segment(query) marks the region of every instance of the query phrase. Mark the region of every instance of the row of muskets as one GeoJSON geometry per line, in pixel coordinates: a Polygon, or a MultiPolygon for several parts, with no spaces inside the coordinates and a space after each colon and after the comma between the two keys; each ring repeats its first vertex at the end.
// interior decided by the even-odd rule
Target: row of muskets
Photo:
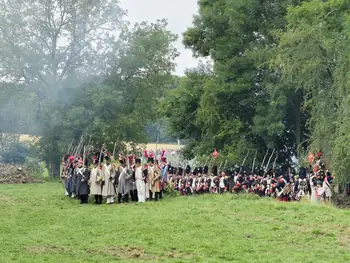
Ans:
{"type": "MultiPolygon", "coordinates": [[[[188,160],[181,158],[181,155],[168,155],[167,158],[168,163],[172,165],[174,167],[187,167],[188,165],[191,167],[197,167],[201,166],[201,163],[195,158],[191,160],[188,160]]],[[[268,167],[269,168],[273,157],[275,156],[273,163],[272,168],[275,169],[278,156],[278,154],[275,149],[272,149],[272,151],[270,154],[270,149],[268,148],[261,163],[260,168],[264,170],[264,174],[265,176],[268,171],[268,167]]],[[[204,167],[208,165],[208,169],[211,170],[216,163],[216,158],[210,156],[206,158],[204,165],[204,167]]],[[[237,173],[241,173],[244,166],[248,157],[249,157],[250,151],[248,151],[248,152],[245,156],[240,166],[236,165],[235,167],[238,168],[239,166],[239,172],[237,173]]],[[[226,168],[227,163],[227,159],[225,159],[225,162],[221,162],[218,167],[219,172],[222,168],[226,168]]],[[[252,167],[252,171],[254,171],[254,168],[256,163],[257,155],[258,151],[255,151],[255,155],[253,161],[252,167]]]]}
{"type": "MultiPolygon", "coordinates": [[[[93,148],[91,141],[91,135],[89,139],[85,145],[84,142],[86,142],[85,138],[82,134],[77,144],[74,148],[74,138],[72,141],[68,149],[68,153],[72,153],[75,158],[79,157],[82,152],[83,164],[84,166],[86,157],[93,148]]],[[[196,158],[191,160],[186,160],[181,157],[181,155],[175,154],[171,154],[167,156],[167,160],[172,166],[179,167],[185,167],[188,165],[192,167],[200,166],[200,164],[196,158]]],[[[278,156],[278,152],[273,148],[269,158],[268,156],[270,152],[270,148],[268,148],[259,168],[264,170],[264,176],[267,172],[273,157],[275,155],[274,161],[273,162],[272,169],[275,169],[278,156]]],[[[204,166],[207,166],[211,170],[216,163],[216,158],[210,155],[206,160],[204,166]]],[[[235,165],[239,168],[239,173],[241,173],[243,168],[250,153],[249,149],[240,166],[235,165]]],[[[131,154],[136,156],[141,159],[142,165],[148,163],[143,154],[138,152],[134,154],[132,152],[131,154]]],[[[103,160],[101,160],[102,154],[107,150],[104,143],[100,149],[99,160],[98,164],[100,165],[103,160]]],[[[257,156],[258,151],[256,149],[251,171],[254,172],[257,156]]],[[[226,168],[227,160],[225,158],[225,162],[221,162],[218,167],[218,171],[221,171],[222,168],[226,168]]],[[[116,146],[117,142],[114,142],[114,147],[112,156],[114,157],[115,155],[116,146]]],[[[155,156],[154,160],[156,161],[157,149],[155,151],[155,156]]]]}
{"type": "MultiPolygon", "coordinates": [[[[84,161],[83,164],[85,164],[85,159],[88,154],[94,149],[93,144],[92,146],[91,136],[89,136],[89,140],[86,140],[84,136],[85,135],[81,135],[77,145],[75,147],[74,144],[74,140],[73,138],[68,148],[68,153],[73,155],[76,158],[81,157],[82,155],[84,161]]],[[[100,150],[100,152],[99,164],[102,162],[101,157],[103,152],[106,151],[105,143],[104,142],[100,150]]],[[[116,145],[117,145],[117,141],[115,142],[114,143],[113,156],[115,155],[116,145]]]]}
{"type": "Polygon", "coordinates": [[[86,157],[93,148],[93,147],[91,144],[91,136],[90,136],[88,141],[86,141],[84,136],[82,135],[81,135],[77,145],[75,147],[74,144],[74,140],[73,138],[68,148],[68,153],[74,156],[75,160],[76,159],[81,156],[82,156],[83,159],[83,165],[85,165],[85,161],[86,157]],[[84,143],[87,142],[87,144],[84,143]],[[81,154],[82,152],[82,155],[81,154]]]}
{"type": "MultiPolygon", "coordinates": [[[[270,154],[270,148],[268,148],[261,163],[260,167],[264,172],[264,176],[266,175],[270,166],[273,157],[275,156],[272,166],[272,169],[275,169],[277,160],[278,158],[278,153],[274,148],[270,154]]],[[[174,166],[181,167],[185,167],[188,165],[191,167],[196,167],[200,166],[200,164],[197,159],[187,160],[181,160],[180,156],[175,156],[171,158],[170,159],[168,155],[168,162],[172,164],[174,166]]],[[[212,157],[214,156],[209,156],[206,160],[204,164],[204,166],[208,166],[208,168],[211,172],[211,170],[216,163],[216,158],[212,157]]],[[[246,163],[247,158],[249,157],[250,151],[248,151],[248,152],[245,156],[240,166],[236,165],[235,164],[235,168],[239,168],[238,172],[239,174],[241,173],[243,168],[246,163]]],[[[252,165],[252,167],[251,171],[253,172],[255,168],[255,166],[257,159],[257,155],[258,151],[256,149],[252,165]]],[[[225,162],[220,162],[219,166],[217,167],[219,172],[221,169],[225,169],[227,164],[227,159],[225,159],[225,162]]]]}
{"type": "MultiPolygon", "coordinates": [[[[68,153],[74,156],[75,160],[76,159],[82,156],[83,162],[83,166],[84,168],[86,158],[89,154],[94,148],[92,144],[91,137],[91,135],[87,141],[83,134],[81,135],[76,146],[74,146],[74,138],[71,142],[68,148],[68,153]]],[[[98,167],[99,166],[100,166],[102,161],[103,163],[102,157],[107,151],[106,145],[107,144],[103,143],[99,151],[98,167]]],[[[142,153],[134,151],[128,151],[127,155],[134,155],[142,160],[142,164],[148,163],[147,162],[147,161],[143,155],[142,153]]],[[[118,139],[114,142],[114,144],[113,151],[111,157],[114,158],[118,139]]],[[[128,158],[126,158],[126,162],[129,167],[130,165],[128,158]]],[[[156,151],[157,153],[157,148],[156,151]]]]}

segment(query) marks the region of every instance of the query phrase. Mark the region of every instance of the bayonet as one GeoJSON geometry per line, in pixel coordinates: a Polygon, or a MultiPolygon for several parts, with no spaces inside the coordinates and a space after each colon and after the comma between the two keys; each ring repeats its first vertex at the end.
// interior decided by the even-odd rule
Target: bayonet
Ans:
{"type": "Polygon", "coordinates": [[[268,161],[266,168],[264,169],[265,173],[266,173],[269,165],[272,157],[275,151],[275,149],[273,149],[272,153],[268,161]]]}
{"type": "Polygon", "coordinates": [[[256,162],[257,152],[259,151],[256,150],[255,156],[253,161],[252,170],[253,175],[254,174],[255,160],[256,162]]]}
{"type": "Polygon", "coordinates": [[[248,152],[244,159],[240,168],[239,173],[240,174],[243,167],[248,156],[250,152],[250,150],[248,150],[248,152]]]}
{"type": "Polygon", "coordinates": [[[266,153],[261,164],[261,168],[264,168],[264,163],[269,151],[269,148],[268,148],[266,153]]]}

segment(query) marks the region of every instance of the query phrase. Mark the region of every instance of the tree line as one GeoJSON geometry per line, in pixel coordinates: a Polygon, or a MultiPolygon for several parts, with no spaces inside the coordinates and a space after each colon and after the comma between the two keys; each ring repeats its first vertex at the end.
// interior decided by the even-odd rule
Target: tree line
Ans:
{"type": "Polygon", "coordinates": [[[146,142],[148,138],[145,126],[158,120],[157,109],[158,101],[167,87],[172,85],[172,74],[175,66],[174,59],[179,55],[173,44],[178,37],[168,30],[166,20],[158,20],[153,23],[146,22],[130,25],[126,19],[126,12],[120,8],[117,0],[87,1],[80,0],[76,1],[17,0],[13,1],[0,0],[0,47],[1,107],[0,120],[2,124],[0,128],[1,132],[27,133],[41,136],[36,153],[48,165],[50,174],[58,176],[62,153],[67,153],[69,145],[74,137],[76,142],[83,133],[99,149],[104,142],[107,148],[112,148],[115,142],[129,141],[146,142]]]}
{"type": "Polygon", "coordinates": [[[174,59],[179,55],[173,44],[178,37],[168,30],[166,20],[160,20],[154,23],[145,22],[131,26],[127,21],[127,16],[115,0],[106,0],[97,2],[75,1],[16,0],[10,2],[0,0],[0,72],[1,80],[0,97],[2,129],[42,135],[38,148],[41,155],[56,175],[59,157],[67,148],[72,138],[79,138],[82,133],[88,134],[95,145],[108,144],[111,148],[115,141],[147,142],[150,133],[153,140],[173,141],[178,138],[186,142],[185,158],[207,155],[215,148],[232,164],[240,163],[248,153],[247,163],[253,163],[254,156],[259,164],[269,150],[275,149],[275,157],[278,165],[291,164],[295,158],[303,165],[307,152],[324,151],[327,163],[333,169],[340,183],[347,182],[349,137],[348,91],[349,57],[348,33],[350,24],[348,0],[323,1],[281,0],[212,1],[198,0],[199,12],[193,17],[193,23],[183,35],[183,43],[199,58],[209,58],[210,62],[188,70],[183,77],[171,76],[175,66],[174,59]]]}
{"type": "Polygon", "coordinates": [[[350,178],[348,174],[349,124],[349,51],[349,2],[342,0],[322,1],[278,0],[215,1],[199,0],[199,12],[194,18],[192,26],[184,33],[184,43],[197,57],[210,58],[213,66],[202,65],[196,69],[188,70],[185,77],[181,79],[178,88],[169,92],[168,102],[163,106],[163,112],[170,119],[172,133],[188,140],[186,152],[189,156],[206,154],[216,148],[233,162],[240,163],[250,150],[247,162],[252,164],[257,149],[257,160],[262,160],[268,149],[275,149],[278,164],[291,164],[296,157],[301,165],[305,165],[306,152],[324,152],[328,165],[332,168],[340,183],[348,182],[350,178]]]}

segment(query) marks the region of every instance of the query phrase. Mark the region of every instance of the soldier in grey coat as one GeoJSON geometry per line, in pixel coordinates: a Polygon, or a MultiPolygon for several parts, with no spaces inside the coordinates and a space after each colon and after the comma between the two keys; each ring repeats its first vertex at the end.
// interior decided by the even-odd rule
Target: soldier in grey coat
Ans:
{"type": "Polygon", "coordinates": [[[125,160],[120,160],[121,165],[119,168],[118,172],[119,176],[118,185],[118,203],[121,203],[122,199],[123,196],[126,203],[127,201],[128,203],[128,198],[129,194],[132,189],[132,179],[133,175],[132,171],[128,168],[126,163],[125,160]]]}
{"type": "Polygon", "coordinates": [[[77,190],[78,195],[80,198],[81,204],[86,204],[88,203],[89,195],[89,188],[88,181],[89,183],[90,172],[87,167],[87,165],[85,166],[82,165],[82,162],[79,162],[78,166],[77,177],[77,181],[79,182],[77,190]]]}
{"type": "Polygon", "coordinates": [[[78,194],[77,191],[77,178],[78,164],[78,160],[74,160],[72,172],[71,170],[71,196],[72,198],[76,198],[78,194]]]}

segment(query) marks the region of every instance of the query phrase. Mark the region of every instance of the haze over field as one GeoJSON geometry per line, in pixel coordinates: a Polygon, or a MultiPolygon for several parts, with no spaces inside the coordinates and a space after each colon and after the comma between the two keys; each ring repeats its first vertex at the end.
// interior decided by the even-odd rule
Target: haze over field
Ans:
{"type": "Polygon", "coordinates": [[[198,60],[192,57],[192,50],[186,49],[182,43],[183,38],[182,34],[192,25],[193,17],[198,11],[197,0],[178,0],[174,1],[170,0],[121,0],[121,7],[128,10],[127,20],[133,23],[145,21],[153,22],[157,19],[167,18],[169,24],[168,27],[172,32],[177,34],[179,37],[175,45],[178,50],[181,54],[176,60],[177,65],[175,74],[179,75],[183,75],[186,68],[197,67],[198,60]]]}

